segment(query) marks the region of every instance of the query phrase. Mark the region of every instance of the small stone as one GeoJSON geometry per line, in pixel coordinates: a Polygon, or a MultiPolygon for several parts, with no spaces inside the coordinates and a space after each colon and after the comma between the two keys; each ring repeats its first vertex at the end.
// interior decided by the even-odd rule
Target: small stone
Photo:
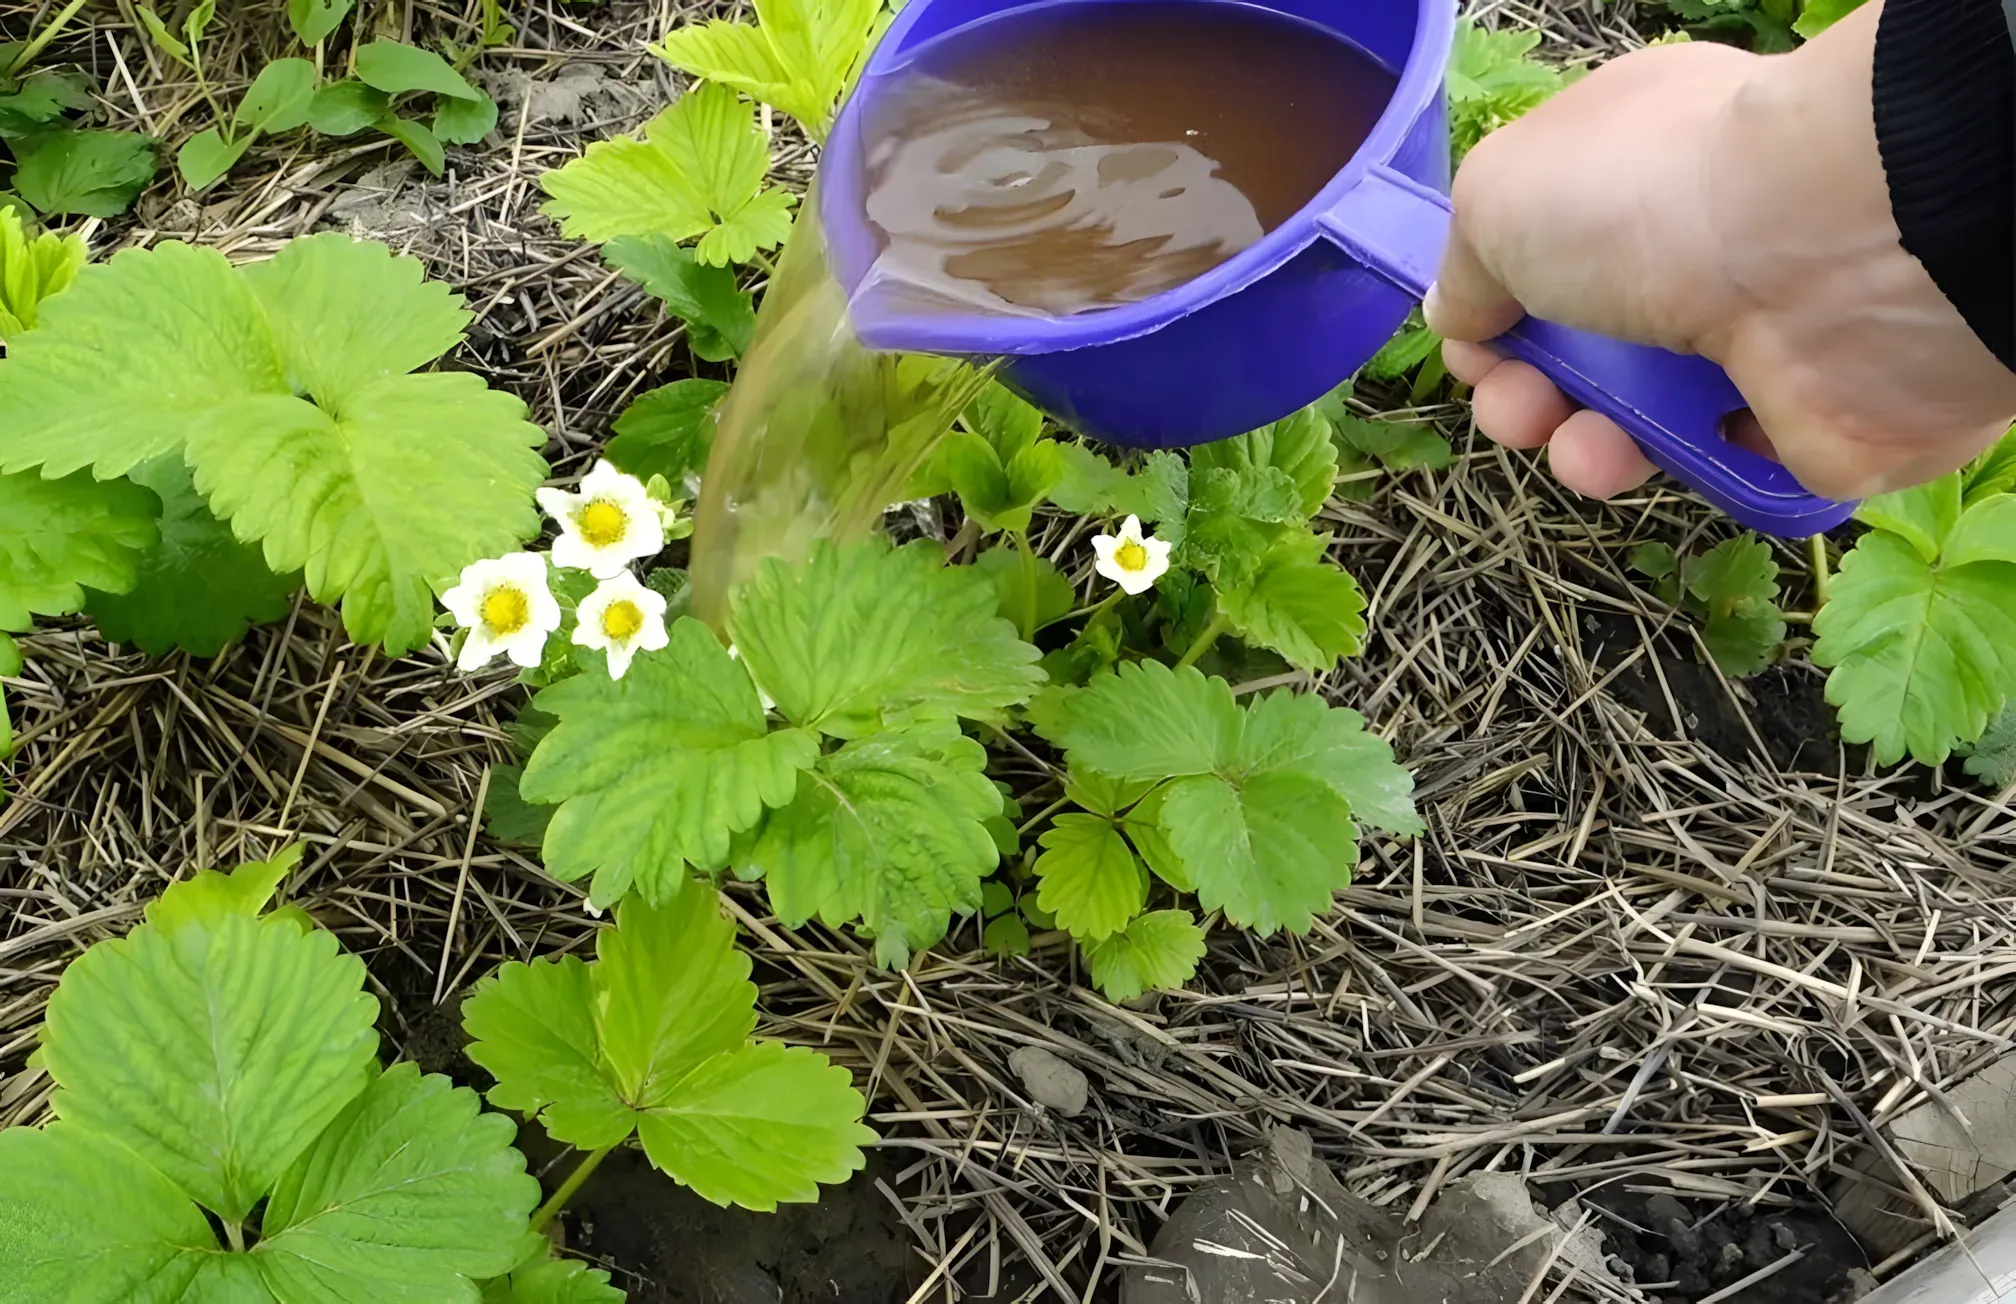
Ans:
{"type": "Polygon", "coordinates": [[[1009,1058],[1009,1067],[1018,1074],[1030,1098],[1040,1105],[1065,1117],[1076,1117],[1085,1111],[1089,1096],[1089,1081],[1083,1072],[1051,1052],[1040,1047],[1028,1046],[1013,1052],[1009,1058]]]}

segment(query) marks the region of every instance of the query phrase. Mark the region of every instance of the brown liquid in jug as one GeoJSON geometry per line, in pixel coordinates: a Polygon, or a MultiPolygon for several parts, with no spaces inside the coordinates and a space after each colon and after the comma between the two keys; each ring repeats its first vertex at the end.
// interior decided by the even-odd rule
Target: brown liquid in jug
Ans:
{"type": "Polygon", "coordinates": [[[1249,247],[1309,202],[1359,148],[1392,95],[1395,76],[1356,47],[1312,26],[1260,9],[1218,2],[1110,0],[1010,15],[932,42],[880,97],[865,130],[869,217],[883,250],[860,294],[897,295],[902,308],[1059,316],[1140,301],[1200,275],[1249,247]]]}

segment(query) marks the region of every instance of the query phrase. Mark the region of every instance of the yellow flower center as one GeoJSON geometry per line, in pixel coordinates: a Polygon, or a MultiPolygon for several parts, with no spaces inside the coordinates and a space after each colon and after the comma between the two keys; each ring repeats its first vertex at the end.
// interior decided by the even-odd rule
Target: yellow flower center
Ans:
{"type": "Polygon", "coordinates": [[[513,587],[499,587],[490,591],[484,598],[481,609],[483,623],[498,635],[510,635],[524,628],[530,620],[530,605],[526,594],[520,589],[513,587]]]}
{"type": "Polygon", "coordinates": [[[619,600],[612,603],[604,610],[601,621],[603,633],[614,642],[626,642],[640,631],[645,621],[644,614],[635,603],[628,600],[619,600]]]}
{"type": "Polygon", "coordinates": [[[622,541],[627,531],[627,515],[621,507],[610,501],[598,499],[587,504],[578,514],[577,523],[582,539],[592,548],[606,548],[622,541]]]}
{"type": "Polygon", "coordinates": [[[1149,555],[1143,543],[1125,539],[1114,552],[1114,561],[1121,569],[1131,572],[1141,572],[1149,566],[1149,555]]]}

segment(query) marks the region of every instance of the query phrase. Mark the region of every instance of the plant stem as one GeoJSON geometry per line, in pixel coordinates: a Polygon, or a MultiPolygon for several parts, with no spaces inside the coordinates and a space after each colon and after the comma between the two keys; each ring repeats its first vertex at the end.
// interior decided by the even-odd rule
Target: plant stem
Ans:
{"type": "Polygon", "coordinates": [[[235,1253],[242,1253],[244,1249],[244,1240],[242,1228],[238,1222],[228,1219],[220,1219],[225,1231],[229,1249],[235,1253]]]}
{"type": "Polygon", "coordinates": [[[83,7],[85,0],[71,0],[38,35],[33,38],[0,73],[11,75],[27,68],[40,53],[59,35],[69,22],[83,7]]]}
{"type": "Polygon", "coordinates": [[[533,1213],[528,1229],[535,1232],[542,1230],[548,1222],[562,1210],[568,1201],[615,1147],[611,1145],[599,1148],[586,1155],[549,1199],[533,1213]]]}
{"type": "Polygon", "coordinates": [[[1176,664],[1177,670],[1191,666],[1214,645],[1217,640],[1229,627],[1229,621],[1222,612],[1217,612],[1176,664]]]}
{"type": "Polygon", "coordinates": [[[1084,624],[1088,627],[1126,595],[1125,591],[1116,587],[1108,596],[1096,604],[1068,613],[1065,619],[1084,618],[1084,624]]]}
{"type": "Polygon", "coordinates": [[[1816,611],[1828,602],[1831,577],[1831,572],[1825,536],[1817,533],[1809,539],[1812,563],[1812,569],[1816,611]]]}

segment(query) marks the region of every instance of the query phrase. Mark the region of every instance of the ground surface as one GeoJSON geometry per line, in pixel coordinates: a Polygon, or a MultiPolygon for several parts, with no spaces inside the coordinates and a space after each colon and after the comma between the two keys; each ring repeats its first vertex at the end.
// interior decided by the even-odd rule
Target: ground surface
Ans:
{"type": "MultiPolygon", "coordinates": [[[[1819,674],[1802,656],[1739,686],[1702,664],[1687,626],[1631,584],[1623,560],[1637,541],[1715,539],[1727,528],[1699,504],[1659,488],[1604,509],[1568,500],[1528,461],[1472,440],[1460,408],[1432,409],[1462,453],[1453,469],[1390,481],[1370,503],[1334,503],[1325,517],[1373,601],[1368,651],[1322,685],[1388,735],[1418,776],[1426,837],[1369,844],[1360,880],[1309,938],[1263,941],[1222,931],[1195,989],[1118,1011],[1089,993],[1062,945],[1008,963],[985,956],[970,925],[902,974],[877,972],[854,940],[777,926],[754,896],[735,896],[765,980],[762,1033],[820,1046],[857,1071],[885,1138],[873,1178],[818,1211],[766,1224],[715,1215],[622,1166],[586,1194],[569,1231],[644,1299],[715,1299],[694,1265],[754,1266],[768,1278],[729,1284],[764,1300],[879,1299],[1107,1299],[1171,1207],[1277,1122],[1305,1129],[1351,1190],[1395,1211],[1417,1211],[1447,1183],[1481,1168],[1523,1173],[1549,1203],[1595,1189],[1673,1197],[1691,1220],[1757,1252],[1826,1231],[1826,1202],[1881,1123],[1997,1054],[2016,1024],[2005,976],[2016,959],[2015,815],[1991,793],[1917,769],[1870,776],[1830,739],[1819,674]],[[1066,1121],[1027,1102],[1006,1058],[1033,1043],[1068,1058],[1092,1076],[1093,1107],[1066,1121]]],[[[171,878],[302,839],[311,850],[288,889],[370,961],[390,1042],[433,1068],[456,1065],[455,997],[502,960],[583,945],[594,927],[575,894],[468,824],[522,694],[506,676],[455,676],[438,652],[391,663],[347,645],[325,611],[308,606],[211,663],[145,660],[64,623],[28,639],[27,682],[9,689],[22,739],[0,813],[0,1126],[41,1117],[49,1081],[26,1063],[54,979],[82,945],[121,931],[171,878]]],[[[470,345],[453,359],[528,400],[563,473],[579,469],[635,392],[691,372],[678,328],[538,213],[537,173],[646,118],[678,85],[642,48],[682,12],[625,1],[507,9],[521,35],[477,67],[505,104],[499,132],[434,181],[381,145],[261,144],[221,190],[197,202],[164,178],[131,216],[94,231],[94,251],[179,237],[251,259],[310,229],[352,230],[424,258],[479,314],[470,345]]],[[[108,118],[178,141],[205,121],[193,89],[107,4],[63,50],[101,79],[108,118]]],[[[1544,12],[1489,5],[1488,21],[1541,26],[1552,58],[1586,60],[1636,43],[1630,5],[1564,0],[1544,12]]],[[[1698,1254],[1626,1213],[1590,1213],[1637,1270],[1696,1271],[1698,1254]]],[[[273,8],[228,5],[215,68],[246,68],[281,46],[273,8]]],[[[1808,1267],[1734,1299],[1825,1301],[1855,1254],[1816,1238],[1808,1267]]],[[[371,22],[469,36],[470,10],[370,4],[371,22]]],[[[1811,601],[1805,550],[1785,548],[1789,605],[1811,601]]],[[[1924,1210],[1906,1198],[1902,1261],[1930,1230],[1924,1210]]],[[[1066,565],[1084,566],[1066,521],[1046,535],[1066,565]]],[[[0,35],[25,33],[35,12],[0,2],[0,35]]],[[[787,181],[806,176],[803,146],[779,152],[787,181]]],[[[1693,1279],[1652,1296],[1698,1300],[1693,1279]]]]}

